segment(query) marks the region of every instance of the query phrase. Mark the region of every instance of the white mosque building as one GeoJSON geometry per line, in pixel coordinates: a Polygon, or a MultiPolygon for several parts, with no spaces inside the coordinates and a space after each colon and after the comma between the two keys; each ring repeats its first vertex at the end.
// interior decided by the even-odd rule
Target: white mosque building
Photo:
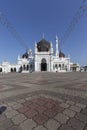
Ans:
{"type": "Polygon", "coordinates": [[[31,49],[24,54],[23,55],[22,57],[18,56],[17,63],[18,64],[13,64],[13,65],[8,62],[4,62],[1,64],[0,65],[0,71],[1,73],[16,72],[26,73],[33,72],[43,72],[41,71],[50,72],[64,72],[79,71],[80,69],[80,68],[79,64],[75,64],[71,63],[70,58],[70,56],[67,56],[66,58],[65,54],[60,51],[59,53],[58,44],[58,38],[56,35],[56,52],[54,56],[54,51],[53,46],[51,41],[51,43],[46,40],[43,37],[37,44],[35,41],[34,55],[32,55],[32,53],[31,49]]]}

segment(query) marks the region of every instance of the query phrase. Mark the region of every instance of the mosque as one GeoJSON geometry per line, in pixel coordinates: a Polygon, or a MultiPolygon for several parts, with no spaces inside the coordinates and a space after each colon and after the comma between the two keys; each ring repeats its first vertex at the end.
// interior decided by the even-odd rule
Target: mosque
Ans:
{"type": "Polygon", "coordinates": [[[56,47],[56,52],[54,56],[54,51],[53,47],[52,42],[49,42],[43,38],[38,42],[36,43],[35,41],[34,54],[35,55],[32,55],[32,51],[31,49],[24,54],[23,53],[22,57],[18,56],[17,63],[18,64],[11,64],[8,62],[4,62],[1,64],[0,65],[0,73],[17,72],[23,73],[36,72],[65,72],[79,71],[80,70],[80,66],[81,65],[72,63],[71,64],[70,57],[68,54],[67,58],[64,53],[60,51],[59,53],[58,44],[58,38],[56,35],[56,39],[55,43],[56,47]]]}

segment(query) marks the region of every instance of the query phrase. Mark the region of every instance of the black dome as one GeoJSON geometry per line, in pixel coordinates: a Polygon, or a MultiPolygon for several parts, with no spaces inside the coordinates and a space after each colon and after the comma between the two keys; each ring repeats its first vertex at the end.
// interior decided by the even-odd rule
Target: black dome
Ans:
{"type": "Polygon", "coordinates": [[[65,57],[65,54],[64,53],[60,51],[59,53],[59,57],[65,57]]]}
{"type": "Polygon", "coordinates": [[[37,43],[37,47],[39,52],[48,52],[50,49],[50,43],[44,39],[41,40],[41,41],[37,43]]]}
{"type": "Polygon", "coordinates": [[[28,53],[27,52],[23,54],[22,57],[22,58],[26,58],[27,60],[28,56],[28,53]]]}

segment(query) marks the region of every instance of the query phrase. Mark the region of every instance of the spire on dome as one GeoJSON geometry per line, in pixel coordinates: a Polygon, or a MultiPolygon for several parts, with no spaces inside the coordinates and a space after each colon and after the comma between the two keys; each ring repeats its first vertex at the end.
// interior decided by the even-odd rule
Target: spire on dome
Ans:
{"type": "Polygon", "coordinates": [[[43,32],[43,37],[42,37],[44,40],[44,34],[43,32]]]}

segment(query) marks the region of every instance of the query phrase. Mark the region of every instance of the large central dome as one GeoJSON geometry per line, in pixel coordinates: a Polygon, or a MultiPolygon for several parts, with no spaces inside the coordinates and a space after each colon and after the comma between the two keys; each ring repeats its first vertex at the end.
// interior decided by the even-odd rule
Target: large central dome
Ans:
{"type": "Polygon", "coordinates": [[[44,39],[41,40],[41,41],[37,43],[37,47],[39,52],[46,52],[50,51],[50,42],[49,42],[44,39]]]}

